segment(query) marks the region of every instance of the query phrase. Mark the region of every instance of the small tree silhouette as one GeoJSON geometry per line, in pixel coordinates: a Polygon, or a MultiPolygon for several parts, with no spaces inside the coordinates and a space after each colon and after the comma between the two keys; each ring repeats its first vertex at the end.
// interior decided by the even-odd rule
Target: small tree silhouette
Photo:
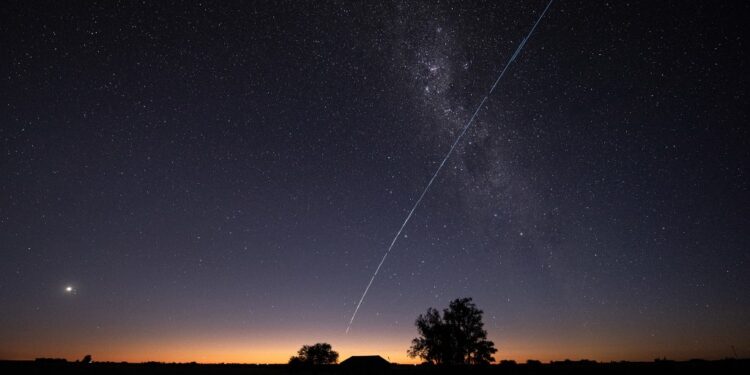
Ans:
{"type": "Polygon", "coordinates": [[[291,365],[299,365],[303,364],[308,365],[318,365],[333,364],[337,363],[339,354],[335,351],[333,351],[331,345],[327,343],[317,343],[311,346],[304,344],[298,352],[298,356],[294,356],[290,358],[289,363],[291,365]]]}
{"type": "Polygon", "coordinates": [[[471,298],[462,298],[450,302],[449,307],[443,310],[442,317],[439,311],[433,308],[428,308],[426,315],[419,315],[415,323],[420,336],[414,339],[408,353],[409,357],[419,357],[429,363],[450,365],[461,364],[487,364],[495,360],[491,355],[497,351],[492,341],[487,340],[486,332],[483,328],[482,316],[483,312],[476,307],[471,298]]]}

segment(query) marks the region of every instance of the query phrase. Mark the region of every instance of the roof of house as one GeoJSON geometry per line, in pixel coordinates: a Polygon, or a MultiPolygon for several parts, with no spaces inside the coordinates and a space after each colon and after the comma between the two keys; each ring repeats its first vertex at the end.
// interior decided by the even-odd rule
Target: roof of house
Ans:
{"type": "Polygon", "coordinates": [[[341,365],[350,366],[383,366],[390,365],[390,362],[378,355],[370,355],[368,356],[352,356],[341,362],[341,365]]]}

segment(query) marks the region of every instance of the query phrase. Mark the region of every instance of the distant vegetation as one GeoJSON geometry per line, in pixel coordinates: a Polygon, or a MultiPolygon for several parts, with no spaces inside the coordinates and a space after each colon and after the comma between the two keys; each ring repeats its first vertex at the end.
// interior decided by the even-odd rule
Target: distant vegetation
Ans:
{"type": "Polygon", "coordinates": [[[332,346],[327,343],[317,343],[311,346],[305,345],[298,351],[298,355],[290,358],[289,363],[291,365],[320,365],[337,364],[339,355],[336,351],[332,351],[332,346]]]}
{"type": "Polygon", "coordinates": [[[414,339],[408,353],[409,357],[419,357],[428,363],[444,365],[473,364],[488,364],[494,361],[493,353],[498,352],[492,341],[487,340],[487,333],[483,328],[482,316],[483,312],[473,303],[471,298],[463,298],[452,301],[442,314],[434,308],[429,308],[424,315],[419,315],[415,323],[420,336],[414,339]]]}

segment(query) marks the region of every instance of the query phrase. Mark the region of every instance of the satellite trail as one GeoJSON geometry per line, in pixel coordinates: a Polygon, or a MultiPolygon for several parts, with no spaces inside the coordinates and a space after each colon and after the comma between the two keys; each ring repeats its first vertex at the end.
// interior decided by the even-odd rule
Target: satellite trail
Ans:
{"type": "Polygon", "coordinates": [[[361,306],[368,292],[386,259],[417,208],[428,191],[441,170],[464,135],[474,122],[475,119],[488,98],[493,92],[513,61],[515,60],[538,25],[552,4],[554,0],[550,0],[533,25],[530,30],[520,43],[505,65],[489,91],[483,98],[471,117],[454,141],[439,166],[432,176],[395,235],[372,276],[363,293],[346,328],[346,333],[348,333],[361,306]]]}

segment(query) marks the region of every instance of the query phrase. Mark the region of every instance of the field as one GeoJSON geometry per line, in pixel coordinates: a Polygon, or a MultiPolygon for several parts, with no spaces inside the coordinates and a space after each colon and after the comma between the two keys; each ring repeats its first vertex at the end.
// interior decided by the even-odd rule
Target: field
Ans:
{"type": "Polygon", "coordinates": [[[454,367],[450,368],[430,366],[393,365],[383,368],[354,368],[338,365],[304,368],[281,365],[225,364],[179,364],[157,363],[93,363],[89,364],[58,361],[0,361],[0,373],[7,374],[165,374],[239,374],[253,375],[312,374],[318,375],[337,374],[396,374],[400,375],[455,374],[636,374],[750,374],[750,359],[738,360],[705,361],[698,360],[679,362],[668,361],[646,362],[619,362],[607,363],[563,361],[546,364],[505,364],[477,367],[454,367]]]}

